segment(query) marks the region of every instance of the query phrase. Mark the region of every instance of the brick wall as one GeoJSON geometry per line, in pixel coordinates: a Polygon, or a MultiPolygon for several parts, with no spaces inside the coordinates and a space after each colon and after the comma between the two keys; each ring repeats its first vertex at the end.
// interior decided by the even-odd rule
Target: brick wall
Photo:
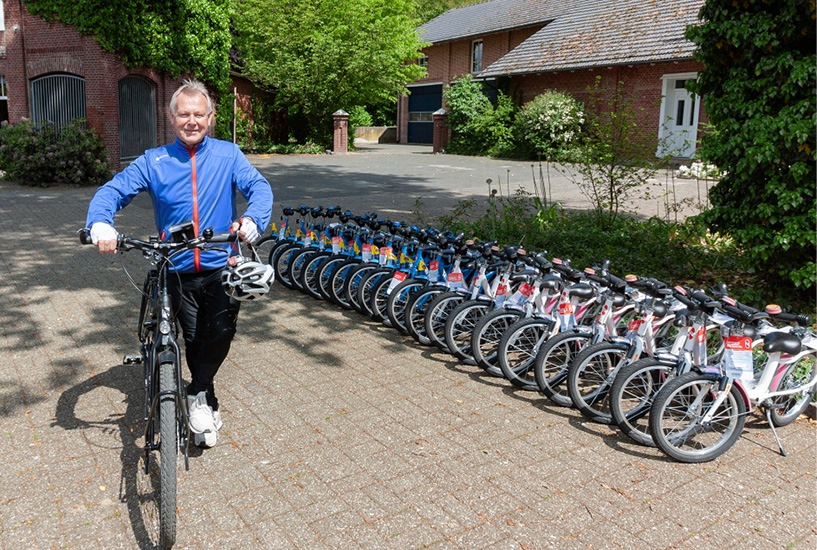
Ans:
{"type": "Polygon", "coordinates": [[[483,41],[483,68],[487,68],[491,64],[498,60],[542,27],[533,27],[525,29],[495,33],[475,38],[435,44],[422,50],[428,57],[429,61],[427,77],[416,81],[415,84],[443,82],[448,83],[470,72],[471,66],[471,48],[474,40],[479,39],[483,41]]]}
{"type": "Polygon", "coordinates": [[[51,73],[64,72],[84,77],[85,83],[87,125],[98,133],[104,141],[109,160],[114,168],[120,168],[119,110],[118,87],[119,80],[128,75],[140,75],[156,85],[157,143],[164,143],[175,138],[166,113],[166,105],[179,82],[150,69],[126,69],[115,55],[103,51],[91,37],[81,35],[71,27],[58,23],[49,23],[20,10],[20,2],[4,2],[6,30],[0,39],[6,50],[5,58],[0,58],[0,73],[6,76],[9,116],[9,122],[14,123],[30,116],[28,93],[31,79],[51,73]]]}
{"type": "MultiPolygon", "coordinates": [[[[688,61],[637,65],[626,67],[617,67],[558,72],[514,77],[510,80],[509,93],[522,105],[547,90],[556,90],[568,93],[580,101],[587,102],[589,95],[589,89],[594,86],[596,78],[600,77],[600,86],[603,98],[610,98],[615,90],[616,82],[622,82],[623,94],[632,99],[636,112],[636,119],[645,136],[655,141],[653,145],[657,146],[662,92],[662,77],[666,74],[697,72],[703,67],[697,62],[688,61]]],[[[701,112],[699,118],[699,125],[709,121],[701,103],[701,112]]]]}

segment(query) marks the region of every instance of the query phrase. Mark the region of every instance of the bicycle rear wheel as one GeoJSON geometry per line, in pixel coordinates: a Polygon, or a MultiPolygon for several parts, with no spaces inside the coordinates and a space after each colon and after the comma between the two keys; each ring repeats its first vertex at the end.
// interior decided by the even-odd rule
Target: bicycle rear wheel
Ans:
{"type": "MultiPolygon", "coordinates": [[[[771,422],[777,427],[782,427],[790,424],[803,414],[814,397],[817,386],[813,386],[811,389],[802,392],[779,396],[772,399],[770,415],[771,422]]],[[[808,354],[788,367],[775,387],[775,391],[793,390],[810,382],[815,376],[817,354],[808,354]]]]}
{"type": "Polygon", "coordinates": [[[176,365],[170,362],[159,364],[160,390],[158,414],[159,418],[160,443],[159,447],[160,459],[159,463],[160,495],[159,515],[160,519],[160,543],[163,548],[171,548],[176,541],[176,513],[178,437],[176,392],[178,388],[176,381],[176,365]]]}
{"type": "Polygon", "coordinates": [[[711,461],[725,453],[738,440],[746,419],[746,405],[736,386],[732,385],[726,398],[713,410],[718,393],[720,380],[718,375],[689,372],[678,376],[666,383],[656,395],[650,414],[649,426],[652,437],[658,447],[670,457],[680,462],[697,463],[711,461]],[[704,417],[709,415],[710,419],[704,421],[704,417]]]}

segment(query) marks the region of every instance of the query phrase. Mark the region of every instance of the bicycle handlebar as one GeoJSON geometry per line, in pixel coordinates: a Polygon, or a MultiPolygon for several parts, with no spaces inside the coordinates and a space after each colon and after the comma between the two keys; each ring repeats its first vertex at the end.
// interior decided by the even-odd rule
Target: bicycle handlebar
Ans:
{"type": "MultiPolygon", "coordinates": [[[[165,251],[173,251],[177,250],[198,248],[206,244],[217,244],[235,242],[238,238],[237,233],[214,233],[212,229],[208,228],[203,231],[201,236],[177,242],[147,241],[126,236],[123,234],[118,234],[117,239],[117,248],[125,250],[133,249],[165,251]]],[[[84,228],[78,232],[81,245],[88,245],[93,244],[90,235],[90,229],[84,228]]]]}

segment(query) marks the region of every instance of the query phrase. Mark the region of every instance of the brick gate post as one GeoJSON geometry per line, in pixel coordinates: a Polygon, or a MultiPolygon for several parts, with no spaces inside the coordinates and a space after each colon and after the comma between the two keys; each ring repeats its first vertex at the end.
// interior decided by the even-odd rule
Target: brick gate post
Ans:
{"type": "Polygon", "coordinates": [[[346,154],[348,150],[348,127],[349,113],[341,109],[333,113],[333,124],[334,128],[333,139],[333,153],[339,153],[346,154]]]}
{"type": "Polygon", "coordinates": [[[450,130],[447,125],[447,111],[442,108],[433,113],[433,153],[440,153],[445,151],[450,141],[450,130]]]}

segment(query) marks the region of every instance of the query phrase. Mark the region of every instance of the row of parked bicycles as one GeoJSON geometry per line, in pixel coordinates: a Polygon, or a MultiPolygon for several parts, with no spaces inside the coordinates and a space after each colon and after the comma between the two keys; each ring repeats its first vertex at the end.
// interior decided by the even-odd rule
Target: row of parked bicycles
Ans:
{"type": "Polygon", "coordinates": [[[420,345],[436,347],[495,376],[504,377],[519,389],[540,392],[556,406],[574,407],[591,421],[617,426],[623,434],[643,445],[656,446],[673,459],[691,463],[710,461],[725,453],[738,440],[750,411],[763,410],[781,453],[786,454],[776,429],[796,421],[814,399],[817,386],[817,340],[808,317],[787,312],[774,305],[760,311],[731,299],[724,285],[704,291],[686,286],[672,286],[654,278],[632,275],[621,278],[610,272],[610,262],[578,270],[565,260],[493,242],[477,242],[445,230],[410,226],[369,213],[356,215],[339,207],[312,207],[284,208],[280,224],[256,246],[262,257],[274,267],[280,284],[346,309],[353,309],[412,338],[420,345]]]}

